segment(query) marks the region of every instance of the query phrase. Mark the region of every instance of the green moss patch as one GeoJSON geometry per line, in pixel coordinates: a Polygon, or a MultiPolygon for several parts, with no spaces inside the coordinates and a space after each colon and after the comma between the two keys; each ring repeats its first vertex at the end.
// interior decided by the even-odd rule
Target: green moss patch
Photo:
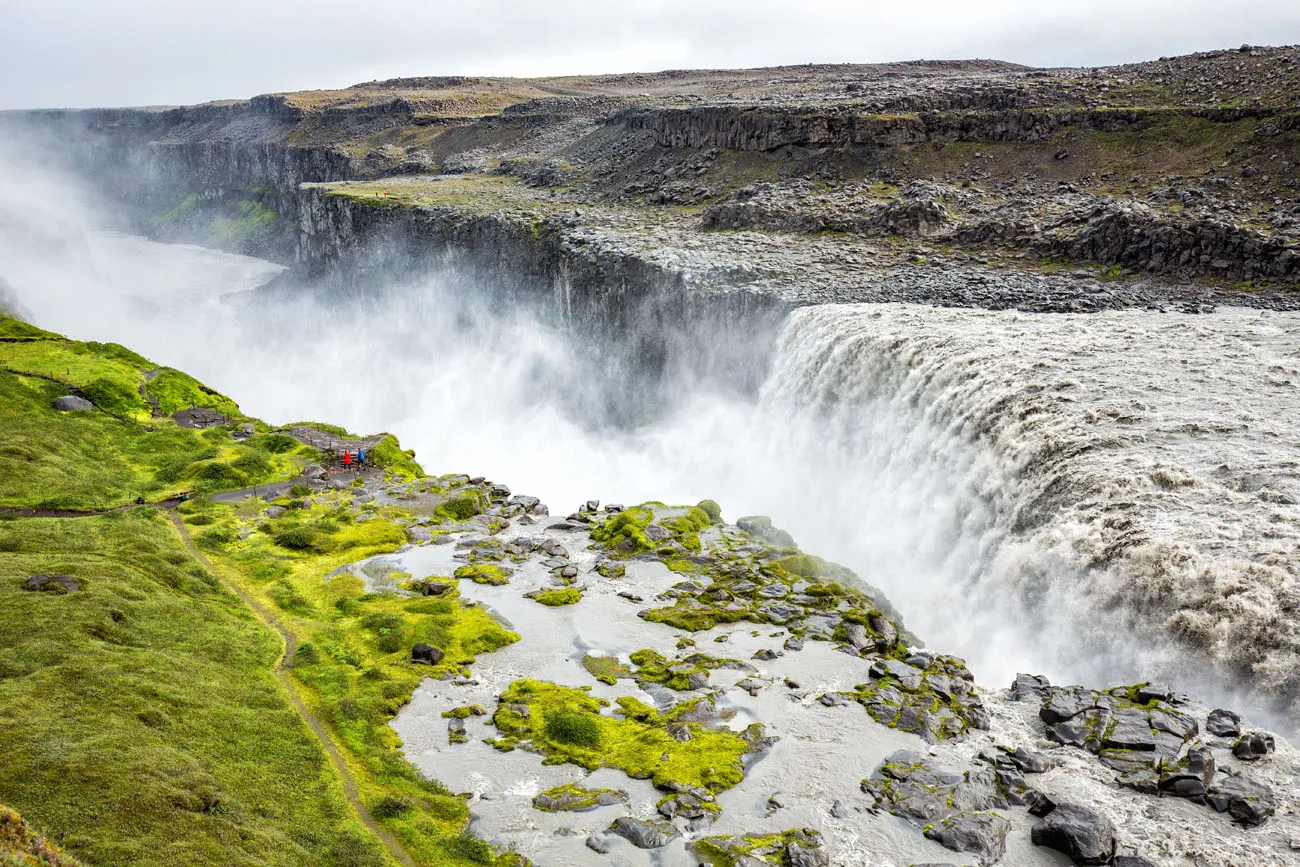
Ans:
{"type": "Polygon", "coordinates": [[[704,684],[692,681],[707,680],[708,673],[712,670],[719,668],[731,661],[712,657],[698,653],[691,654],[683,659],[671,660],[651,649],[642,649],[631,654],[630,659],[637,668],[634,677],[641,683],[657,683],[675,690],[688,690],[698,688],[704,684]]]}
{"type": "Polygon", "coordinates": [[[703,837],[689,844],[687,848],[706,867],[731,867],[743,861],[748,864],[756,862],[783,867],[793,864],[825,863],[814,859],[805,854],[824,848],[824,837],[815,829],[804,828],[788,830],[780,834],[736,835],[703,837]]]}
{"type": "Polygon", "coordinates": [[[609,656],[596,656],[588,654],[583,657],[582,665],[589,673],[599,681],[611,685],[615,685],[618,679],[632,676],[633,670],[615,657],[609,656]]]}
{"type": "Polygon", "coordinates": [[[616,556],[627,557],[649,551],[661,551],[670,555],[685,552],[698,552],[702,547],[697,533],[711,526],[712,520],[707,512],[696,506],[675,508],[668,507],[661,503],[646,503],[617,513],[591,525],[591,533],[593,540],[616,556]]]}
{"type": "Polygon", "coordinates": [[[503,736],[547,755],[547,763],[572,763],[591,770],[601,767],[617,768],[635,778],[650,779],[658,786],[697,786],[714,793],[732,787],[743,779],[742,757],[750,745],[731,731],[710,729],[697,723],[681,723],[692,737],[684,742],[676,740],[665,730],[686,708],[663,715],[633,698],[622,698],[618,702],[622,718],[602,715],[609,703],[584,691],[533,680],[516,680],[502,695],[493,721],[503,736]]]}
{"type": "Polygon", "coordinates": [[[454,573],[454,578],[461,580],[469,580],[478,584],[498,586],[508,584],[512,570],[492,563],[474,563],[457,568],[454,573]]]}
{"type": "Polygon", "coordinates": [[[570,605],[575,604],[582,599],[582,591],[574,587],[548,589],[539,591],[533,595],[534,600],[540,604],[553,607],[570,605]]]}

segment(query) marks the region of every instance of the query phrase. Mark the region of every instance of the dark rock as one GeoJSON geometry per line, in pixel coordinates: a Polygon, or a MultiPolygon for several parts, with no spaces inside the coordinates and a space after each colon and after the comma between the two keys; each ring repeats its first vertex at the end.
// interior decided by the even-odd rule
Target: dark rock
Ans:
{"type": "Polygon", "coordinates": [[[1137,687],[1136,692],[1137,701],[1142,704],[1148,704],[1153,701],[1168,702],[1173,698],[1173,692],[1168,686],[1161,684],[1142,684],[1137,687]]]}
{"type": "Polygon", "coordinates": [[[51,592],[61,594],[80,591],[80,583],[77,578],[62,574],[49,573],[33,575],[24,582],[24,590],[51,592]]]}
{"type": "Polygon", "coordinates": [[[412,647],[411,656],[411,662],[433,665],[440,663],[444,657],[444,651],[425,643],[417,643],[412,647]]]}
{"type": "Polygon", "coordinates": [[[642,849],[650,849],[661,848],[679,836],[677,830],[670,824],[627,817],[620,817],[610,826],[610,830],[642,849]]]}
{"type": "Polygon", "coordinates": [[[450,586],[444,583],[438,582],[426,582],[421,587],[421,591],[424,596],[440,596],[449,590],[450,586]]]}
{"type": "Polygon", "coordinates": [[[1235,821],[1248,826],[1259,826],[1276,812],[1276,800],[1270,788],[1243,775],[1237,774],[1222,777],[1207,791],[1206,800],[1217,812],[1227,812],[1235,821]]]}
{"type": "Polygon", "coordinates": [[[1114,825],[1107,819],[1089,809],[1074,804],[1061,804],[1031,829],[1031,840],[1036,845],[1051,848],[1064,853],[1077,863],[1083,865],[1107,865],[1115,855],[1116,843],[1114,825]]]}
{"type": "Polygon", "coordinates": [[[1240,760],[1251,762],[1261,759],[1275,750],[1275,741],[1271,734],[1263,732],[1251,731],[1241,736],[1232,747],[1232,754],[1240,760]]]}
{"type": "Polygon", "coordinates": [[[1039,715],[1043,722],[1050,726],[1069,721],[1085,711],[1097,706],[1095,694],[1082,687],[1074,687],[1053,690],[1048,696],[1040,710],[1039,715]]]}
{"type": "Polygon", "coordinates": [[[1046,727],[1046,736],[1048,740],[1062,745],[1082,748],[1086,744],[1089,733],[1087,729],[1070,723],[1060,723],[1046,727]]]}
{"type": "Polygon", "coordinates": [[[764,648],[756,652],[751,658],[762,661],[770,661],[779,658],[781,654],[773,650],[764,648]]]}
{"type": "Polygon", "coordinates": [[[90,401],[82,397],[74,395],[68,395],[59,398],[53,402],[53,408],[61,412],[80,411],[90,411],[96,409],[95,405],[90,401]]]}
{"type": "Polygon", "coordinates": [[[1027,750],[1023,748],[1017,748],[1016,750],[1006,755],[1006,759],[1019,770],[1026,773],[1044,773],[1052,767],[1054,762],[1043,754],[1027,750]]]}
{"type": "Polygon", "coordinates": [[[1241,734],[1241,720],[1239,715],[1231,710],[1221,709],[1215,709],[1208,714],[1206,725],[1206,731],[1211,734],[1222,737],[1229,737],[1236,738],[1241,734]]]}
{"type": "Polygon", "coordinates": [[[786,852],[790,867],[830,867],[830,857],[828,851],[820,846],[809,848],[807,843],[792,842],[787,845],[786,852]]]}
{"type": "Polygon", "coordinates": [[[1057,804],[1051,798],[1044,794],[1035,790],[1028,793],[1025,797],[1026,805],[1030,814],[1037,817],[1045,817],[1057,808],[1057,804]]]}
{"type": "Polygon", "coordinates": [[[784,648],[789,651],[801,651],[804,647],[804,641],[802,638],[791,636],[784,643],[784,648]]]}
{"type": "Polygon", "coordinates": [[[1008,820],[994,813],[975,812],[951,815],[939,822],[926,827],[924,835],[953,851],[974,853],[978,855],[982,863],[989,864],[997,862],[1004,855],[1006,837],[1010,827],[1008,820]]]}
{"type": "Polygon", "coordinates": [[[448,739],[450,744],[462,744],[467,742],[467,729],[464,720],[457,718],[453,718],[448,721],[448,739]]]}

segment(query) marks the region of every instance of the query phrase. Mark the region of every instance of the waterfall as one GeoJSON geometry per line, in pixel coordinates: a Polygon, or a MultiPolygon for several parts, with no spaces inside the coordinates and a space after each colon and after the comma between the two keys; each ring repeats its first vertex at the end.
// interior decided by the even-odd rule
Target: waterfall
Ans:
{"type": "Polygon", "coordinates": [[[891,594],[913,630],[944,650],[967,654],[982,679],[998,682],[1014,667],[1037,666],[1058,677],[1096,681],[1161,678],[1222,695],[1224,681],[1243,674],[1264,692],[1285,693],[1300,676],[1295,608],[1300,599],[1297,558],[1300,481],[1300,330],[1295,315],[1229,312],[1197,317],[1144,311],[1067,316],[887,305],[809,307],[792,315],[760,404],[766,423],[785,430],[818,492],[784,518],[805,545],[841,558],[891,594]]]}

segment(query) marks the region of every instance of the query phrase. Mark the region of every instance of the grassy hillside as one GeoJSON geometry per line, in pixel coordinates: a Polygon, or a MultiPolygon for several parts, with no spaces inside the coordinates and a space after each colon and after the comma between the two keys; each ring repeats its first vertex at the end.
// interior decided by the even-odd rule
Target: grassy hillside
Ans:
{"type": "Polygon", "coordinates": [[[91,864],[284,865],[389,863],[354,825],[321,750],[275,685],[269,670],[280,653],[279,642],[187,554],[162,513],[145,508],[83,520],[21,519],[0,522],[0,744],[0,798],[53,832],[62,846],[91,864]],[[28,576],[51,571],[75,576],[82,586],[73,594],[24,590],[28,576]]]}
{"type": "MultiPolygon", "coordinates": [[[[474,658],[518,639],[480,609],[461,604],[454,590],[438,600],[366,592],[360,578],[328,576],[342,565],[402,547],[415,509],[363,503],[350,490],[313,491],[301,483],[273,504],[256,498],[220,505],[204,494],[294,477],[320,453],[239,413],[234,403],[179,372],[159,368],[122,346],[68,340],[0,316],[0,800],[43,829],[58,846],[85,865],[332,865],[345,866],[518,864],[465,833],[468,815],[464,801],[408,764],[388,723],[424,675],[466,671],[474,658]],[[201,431],[182,428],[168,414],[194,405],[219,410],[233,422],[201,431]],[[130,504],[190,488],[198,494],[182,505],[183,523],[162,509],[130,504]],[[425,640],[447,654],[440,666],[418,668],[410,663],[411,644],[425,640]],[[26,517],[16,509],[109,510],[90,517],[26,517]],[[52,403],[73,392],[94,401],[95,410],[59,412],[52,403]],[[56,581],[32,590],[30,578],[53,573],[76,579],[72,592],[56,581]],[[256,434],[242,443],[231,436],[250,423],[256,434]],[[290,673],[278,670],[287,648],[290,673]]],[[[424,523],[455,522],[455,514],[431,515],[447,498],[481,506],[483,492],[458,479],[456,492],[420,479],[424,523]]],[[[394,486],[423,476],[412,455],[388,436],[370,450],[394,486]]],[[[0,814],[0,865],[44,863],[20,848],[17,820],[0,814]]]]}
{"type": "Polygon", "coordinates": [[[198,431],[183,428],[170,418],[171,413],[193,407],[209,408],[235,420],[246,421],[233,402],[178,371],[162,368],[118,345],[72,341],[0,315],[0,490],[0,506],[56,509],[104,509],[131,503],[141,497],[151,502],[181,491],[220,491],[293,478],[317,453],[290,438],[268,434],[266,425],[254,423],[259,435],[245,442],[236,442],[227,426],[198,431]],[[54,400],[75,393],[95,403],[97,410],[61,412],[53,408],[54,400]]]}
{"type": "Polygon", "coordinates": [[[64,854],[56,847],[50,844],[25,822],[19,814],[0,805],[0,867],[78,867],[77,862],[64,854]]]}

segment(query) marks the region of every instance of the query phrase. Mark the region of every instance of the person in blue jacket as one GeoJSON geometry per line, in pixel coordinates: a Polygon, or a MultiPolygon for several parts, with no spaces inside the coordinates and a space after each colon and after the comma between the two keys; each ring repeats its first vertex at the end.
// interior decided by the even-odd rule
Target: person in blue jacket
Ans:
{"type": "Polygon", "coordinates": [[[364,471],[366,458],[365,452],[363,448],[358,450],[358,457],[359,469],[364,471]]]}

